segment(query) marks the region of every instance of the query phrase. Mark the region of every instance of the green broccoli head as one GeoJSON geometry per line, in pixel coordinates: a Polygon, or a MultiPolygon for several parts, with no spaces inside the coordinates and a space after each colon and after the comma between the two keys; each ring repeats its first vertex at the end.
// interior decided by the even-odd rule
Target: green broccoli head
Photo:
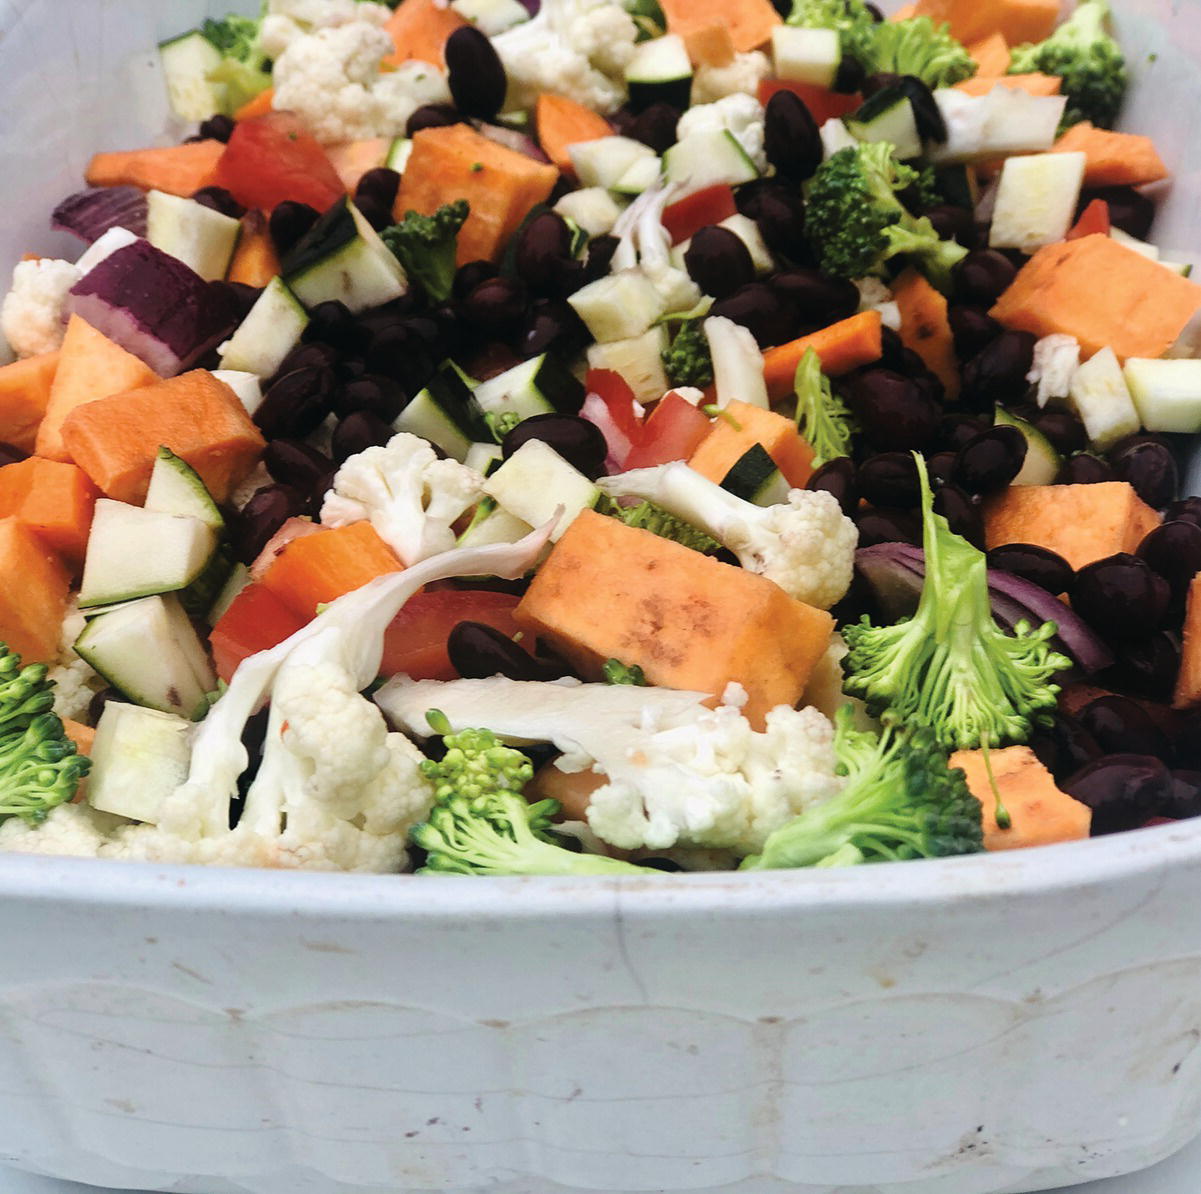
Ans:
{"type": "Polygon", "coordinates": [[[470,212],[468,200],[460,199],[444,205],[428,217],[409,210],[402,221],[385,229],[381,234],[384,242],[401,263],[410,278],[416,280],[435,303],[445,302],[451,296],[456,268],[457,237],[470,212]]]}
{"type": "Polygon", "coordinates": [[[705,554],[712,554],[721,550],[721,545],[706,533],[648,501],[643,501],[637,505],[628,507],[613,506],[608,512],[632,528],[647,530],[654,534],[705,554]]]}
{"type": "Polygon", "coordinates": [[[975,75],[979,66],[962,44],[951,35],[949,24],[937,24],[924,15],[896,22],[885,22],[874,26],[870,47],[870,61],[863,64],[870,73],[884,72],[917,77],[932,89],[951,86],[975,75]]]}
{"type": "Polygon", "coordinates": [[[810,347],[804,354],[796,371],[794,385],[797,398],[796,419],[801,437],[810,445],[814,453],[813,465],[817,467],[835,458],[850,455],[851,442],[855,427],[853,416],[843,402],[833,394],[830,382],[822,372],[820,356],[810,347]]]}
{"type": "Polygon", "coordinates": [[[74,798],[80,781],[90,770],[90,759],[78,754],[59,717],[53,713],[53,685],[44,664],[21,665],[21,658],[0,642],[0,819],[16,815],[34,825],[44,820],[52,808],[74,798]]]}
{"type": "Polygon", "coordinates": [[[892,724],[928,726],[944,749],[967,749],[1027,741],[1033,726],[1054,710],[1059,689],[1051,678],[1072,663],[1049,646],[1057,626],[1049,621],[1036,629],[1019,622],[1011,636],[999,627],[991,614],[985,554],[951,531],[945,518],[933,513],[932,496],[923,459],[915,453],[922,489],[923,538],[926,572],[918,608],[913,617],[890,626],[876,626],[866,617],[842,630],[850,652],[843,663],[847,674],[844,691],[867,701],[870,710],[892,724]]]}
{"type": "Polygon", "coordinates": [[[667,377],[673,386],[691,386],[703,389],[713,383],[714,375],[710,349],[703,325],[703,318],[684,321],[668,348],[661,353],[667,377]]]}
{"type": "Polygon", "coordinates": [[[656,872],[604,856],[576,853],[553,841],[550,821],[562,808],[557,800],[530,803],[520,794],[533,775],[532,763],[523,753],[502,743],[491,731],[475,728],[452,734],[444,716],[434,710],[427,715],[432,727],[441,735],[447,751],[441,761],[425,760],[420,768],[434,786],[434,804],[426,821],[412,828],[411,840],[428,853],[422,874],[497,875],[594,875],[656,872]]]}
{"type": "Polygon", "coordinates": [[[1082,0],[1071,17],[1042,43],[1021,45],[1014,49],[1009,70],[1012,74],[1038,72],[1061,77],[1062,91],[1068,98],[1063,127],[1088,120],[1099,127],[1111,128],[1116,120],[1127,89],[1128,74],[1122,49],[1106,28],[1111,9],[1107,0],[1082,0]]]}
{"type": "Polygon", "coordinates": [[[809,28],[832,29],[839,33],[842,53],[866,65],[870,60],[872,47],[876,34],[877,22],[863,0],[793,0],[792,10],[787,19],[787,24],[809,28]]]}
{"type": "Polygon", "coordinates": [[[207,75],[208,81],[225,86],[225,99],[222,110],[229,116],[271,86],[271,64],[262,50],[260,42],[261,19],[231,14],[220,20],[207,19],[201,27],[201,33],[222,55],[222,61],[207,75]]]}
{"type": "Polygon", "coordinates": [[[968,251],[954,242],[942,241],[928,218],[915,218],[900,201],[896,194],[921,180],[917,171],[895,160],[895,147],[883,141],[841,149],[821,165],[811,180],[806,195],[806,231],[820,258],[822,270],[833,276],[852,279],[881,273],[889,260],[900,254],[909,254],[939,289],[949,289],[951,269],[968,251]]]}
{"type": "Polygon", "coordinates": [[[835,750],[846,785],[838,795],[806,811],[769,835],[761,854],[744,860],[743,869],[780,869],[815,866],[824,867],[958,855],[982,851],[982,806],[969,790],[962,770],[949,768],[946,754],[931,731],[921,728],[886,727],[880,736],[854,730],[851,706],[844,706],[836,716],[835,750]]]}

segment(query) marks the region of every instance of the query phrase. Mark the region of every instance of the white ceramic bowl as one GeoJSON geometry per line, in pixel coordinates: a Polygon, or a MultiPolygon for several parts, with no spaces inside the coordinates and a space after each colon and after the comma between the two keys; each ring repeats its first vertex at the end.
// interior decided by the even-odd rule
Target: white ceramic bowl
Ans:
{"type": "MultiPolygon", "coordinates": [[[[195,1194],[434,1194],[559,1194],[576,1191],[697,1191],[709,1194],[987,1194],[1043,1189],[1141,1169],[1182,1146],[1201,1125],[1201,822],[1024,853],[821,873],[693,876],[631,881],[345,878],[0,856],[0,1161],[76,1181],[195,1194]]],[[[153,42],[226,5],[185,0],[0,0],[0,156],[8,183],[0,270],[26,250],[55,251],[45,213],[76,184],[91,151],[146,143],[166,126],[153,42]]],[[[1201,102],[1201,15],[1195,2],[1121,0],[1120,26],[1139,79],[1128,122],[1154,131],[1178,177],[1157,237],[1166,248],[1195,251],[1201,175],[1189,151],[1201,102]]]]}

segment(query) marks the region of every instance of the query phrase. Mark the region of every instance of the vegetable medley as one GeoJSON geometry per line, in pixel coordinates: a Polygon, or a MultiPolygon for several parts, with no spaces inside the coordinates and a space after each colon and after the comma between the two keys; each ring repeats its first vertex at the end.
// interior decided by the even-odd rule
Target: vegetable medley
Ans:
{"type": "Polygon", "coordinates": [[[1114,130],[1128,78],[1105,0],[1084,0],[1060,23],[1058,0],[919,0],[889,18],[859,0],[269,0],[260,14],[206,22],[159,47],[172,109],[199,131],[174,145],[102,148],[50,222],[85,243],[76,262],[29,255],[16,265],[0,324],[16,358],[0,373],[0,850],[130,859],[374,872],[573,875],[844,866],[1044,845],[1201,814],[1201,499],[1177,499],[1177,457],[1201,427],[1201,286],[1148,236],[1165,165],[1148,137],[1114,130]]]}

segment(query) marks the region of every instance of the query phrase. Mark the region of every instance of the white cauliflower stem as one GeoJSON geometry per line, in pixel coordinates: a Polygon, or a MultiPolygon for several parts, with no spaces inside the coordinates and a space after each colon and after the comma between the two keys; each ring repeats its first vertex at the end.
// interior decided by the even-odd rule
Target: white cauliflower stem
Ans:
{"type": "Polygon", "coordinates": [[[372,447],[348,459],[338,471],[321,510],[322,524],[337,527],[367,520],[408,567],[454,547],[456,538],[451,526],[484,496],[484,477],[454,460],[439,460],[433,448],[419,436],[401,432],[384,445],[372,447]]]}
{"type": "Polygon", "coordinates": [[[260,28],[259,43],[265,55],[273,60],[278,59],[293,42],[320,29],[361,22],[383,26],[392,14],[386,6],[364,0],[269,0],[260,28]]]}
{"type": "Polygon", "coordinates": [[[597,484],[611,496],[645,499],[706,532],[736,554],[744,568],[768,577],[796,599],[826,610],[846,595],[852,576],[858,532],[831,493],[793,489],[786,503],[761,508],[736,496],[679,462],[601,479],[597,484]]]}
{"type": "Polygon", "coordinates": [[[695,103],[703,104],[740,93],[752,96],[757,94],[760,83],[771,74],[771,64],[766,54],[759,51],[737,52],[732,61],[724,66],[699,64],[694,75],[692,97],[695,103]]]}
{"type": "Polygon", "coordinates": [[[746,693],[732,684],[719,708],[706,708],[706,694],[629,686],[511,681],[506,679],[413,682],[400,676],[377,694],[377,701],[393,722],[413,734],[429,736],[426,711],[437,708],[456,731],[481,726],[514,743],[551,742],[564,753],[554,766],[565,772],[592,771],[606,780],[591,796],[587,817],[590,828],[602,840],[617,848],[662,850],[679,846],[731,850],[742,855],[756,851],[768,834],[800,812],[833,796],[842,785],[835,772],[832,723],[815,710],[781,706],[768,713],[764,732],[756,731],[739,710],[746,693]]]}
{"type": "Polygon", "coordinates": [[[61,346],[66,329],[66,306],[69,291],[82,276],[79,268],[75,264],[62,260],[45,258],[19,262],[14,268],[11,288],[0,308],[0,330],[15,354],[21,358],[53,351],[61,346]]]}

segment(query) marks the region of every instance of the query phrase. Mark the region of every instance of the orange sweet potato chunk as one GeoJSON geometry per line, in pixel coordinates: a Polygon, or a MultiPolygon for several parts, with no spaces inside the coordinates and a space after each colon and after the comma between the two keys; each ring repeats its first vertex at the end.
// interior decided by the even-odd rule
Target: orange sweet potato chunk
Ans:
{"type": "Polygon", "coordinates": [[[995,32],[965,47],[969,54],[977,64],[979,76],[993,78],[1006,75],[1011,61],[1011,52],[1009,44],[1001,33],[995,32]]]}
{"type": "Polygon", "coordinates": [[[947,299],[930,284],[916,269],[909,268],[894,282],[894,296],[901,314],[900,336],[905,346],[915,352],[944,385],[947,398],[953,401],[959,395],[961,380],[952,331],[949,323],[947,299]]]}
{"type": "Polygon", "coordinates": [[[437,0],[402,0],[385,27],[393,39],[395,51],[384,60],[385,65],[395,66],[413,59],[425,61],[441,68],[445,67],[445,46],[451,35],[469,23],[447,3],[441,3],[437,0]]]}
{"type": "Polygon", "coordinates": [[[982,804],[985,849],[992,851],[1009,850],[1089,838],[1092,810],[1059,789],[1051,775],[1028,747],[1015,746],[990,752],[991,768],[1005,808],[1009,812],[1012,825],[1007,829],[1000,829],[996,820],[996,798],[989,781],[983,753],[979,751],[958,751],[950,756],[949,766],[963,768],[969,788],[982,804]]]}
{"type": "Polygon", "coordinates": [[[66,569],[54,553],[45,546],[35,534],[17,518],[0,518],[0,640],[21,656],[26,663],[51,661],[56,655],[68,598],[70,583],[66,569]]]}
{"type": "Polygon", "coordinates": [[[1051,152],[1084,152],[1086,156],[1084,187],[1115,186],[1142,186],[1168,178],[1168,170],[1151,139],[1145,136],[1096,128],[1089,122],[1081,122],[1068,129],[1055,143],[1051,152]]]}
{"type": "Polygon", "coordinates": [[[1201,704],[1201,573],[1193,578],[1188,592],[1183,632],[1183,645],[1181,663],[1172,704],[1179,709],[1191,708],[1201,704]]]}
{"type": "Polygon", "coordinates": [[[34,450],[38,430],[49,402],[51,388],[60,357],[60,350],[49,353],[37,355],[0,367],[0,442],[8,443],[28,453],[34,450]]]}
{"type": "Polygon", "coordinates": [[[409,209],[429,215],[448,202],[466,198],[471,212],[458,237],[457,258],[459,265],[474,260],[496,260],[531,208],[546,200],[560,175],[553,165],[541,163],[484,137],[466,124],[420,130],[414,137],[412,152],[404,172],[393,212],[400,221],[409,209]]]}
{"type": "Polygon", "coordinates": [[[931,17],[936,23],[945,21],[950,24],[952,34],[963,43],[970,44],[996,33],[1001,34],[1010,46],[1041,41],[1053,31],[1060,18],[1060,0],[918,0],[913,15],[931,17]]]}
{"type": "Polygon", "coordinates": [[[1059,76],[1046,75],[1038,72],[1021,74],[992,77],[981,74],[956,84],[954,88],[973,96],[986,96],[998,85],[1012,90],[1021,90],[1034,97],[1058,96],[1061,92],[1062,80],[1059,76]]]}
{"type": "Polygon", "coordinates": [[[86,474],[74,464],[33,457],[0,469],[0,518],[15,517],[36,534],[46,546],[60,555],[69,566],[77,570],[84,558],[98,491],[86,474]]]}
{"type": "Polygon", "coordinates": [[[795,421],[774,412],[733,400],[725,409],[730,418],[715,419],[711,429],[688,462],[690,467],[719,485],[744,453],[757,443],[768,452],[792,488],[803,488],[814,471],[812,449],[799,434],[795,421]],[[733,419],[739,426],[734,426],[728,419],[733,419]]]}
{"type": "Polygon", "coordinates": [[[749,695],[746,716],[760,726],[767,712],[778,704],[794,705],[803,694],[809,675],[827,647],[833,627],[831,615],[798,602],[769,580],[589,510],[572,523],[539,571],[514,614],[519,624],[550,642],[586,677],[599,678],[604,662],[611,657],[642,668],[649,684],[719,696],[730,682],[741,683],[749,695]]]}
{"type": "Polygon", "coordinates": [[[1115,481],[1091,485],[1013,486],[986,504],[984,511],[987,549],[1011,543],[1031,543],[1056,552],[1076,569],[1119,552],[1134,552],[1144,537],[1161,522],[1155,510],[1142,502],[1128,482],[1115,481]]]}
{"type": "Polygon", "coordinates": [[[67,451],[106,496],[137,505],[144,501],[158,447],[167,446],[196,470],[217,502],[224,502],[238,483],[252,470],[266,443],[231,388],[205,370],[195,370],[176,377],[87,403],[70,412],[62,428],[67,451]]]}
{"type": "Polygon", "coordinates": [[[1160,357],[1172,345],[1201,304],[1201,286],[1171,273],[1137,252],[1104,235],[1096,234],[1041,248],[1023,268],[989,313],[1005,327],[1042,337],[1056,332],[1074,336],[1080,343],[1084,360],[1109,345],[1121,360],[1131,357],[1160,357]]]}
{"type": "Polygon", "coordinates": [[[680,35],[687,41],[690,34],[717,25],[727,28],[735,50],[741,52],[753,51],[771,39],[773,29],[783,22],[769,0],[661,0],[661,7],[667,22],[668,32],[680,35]]]}

